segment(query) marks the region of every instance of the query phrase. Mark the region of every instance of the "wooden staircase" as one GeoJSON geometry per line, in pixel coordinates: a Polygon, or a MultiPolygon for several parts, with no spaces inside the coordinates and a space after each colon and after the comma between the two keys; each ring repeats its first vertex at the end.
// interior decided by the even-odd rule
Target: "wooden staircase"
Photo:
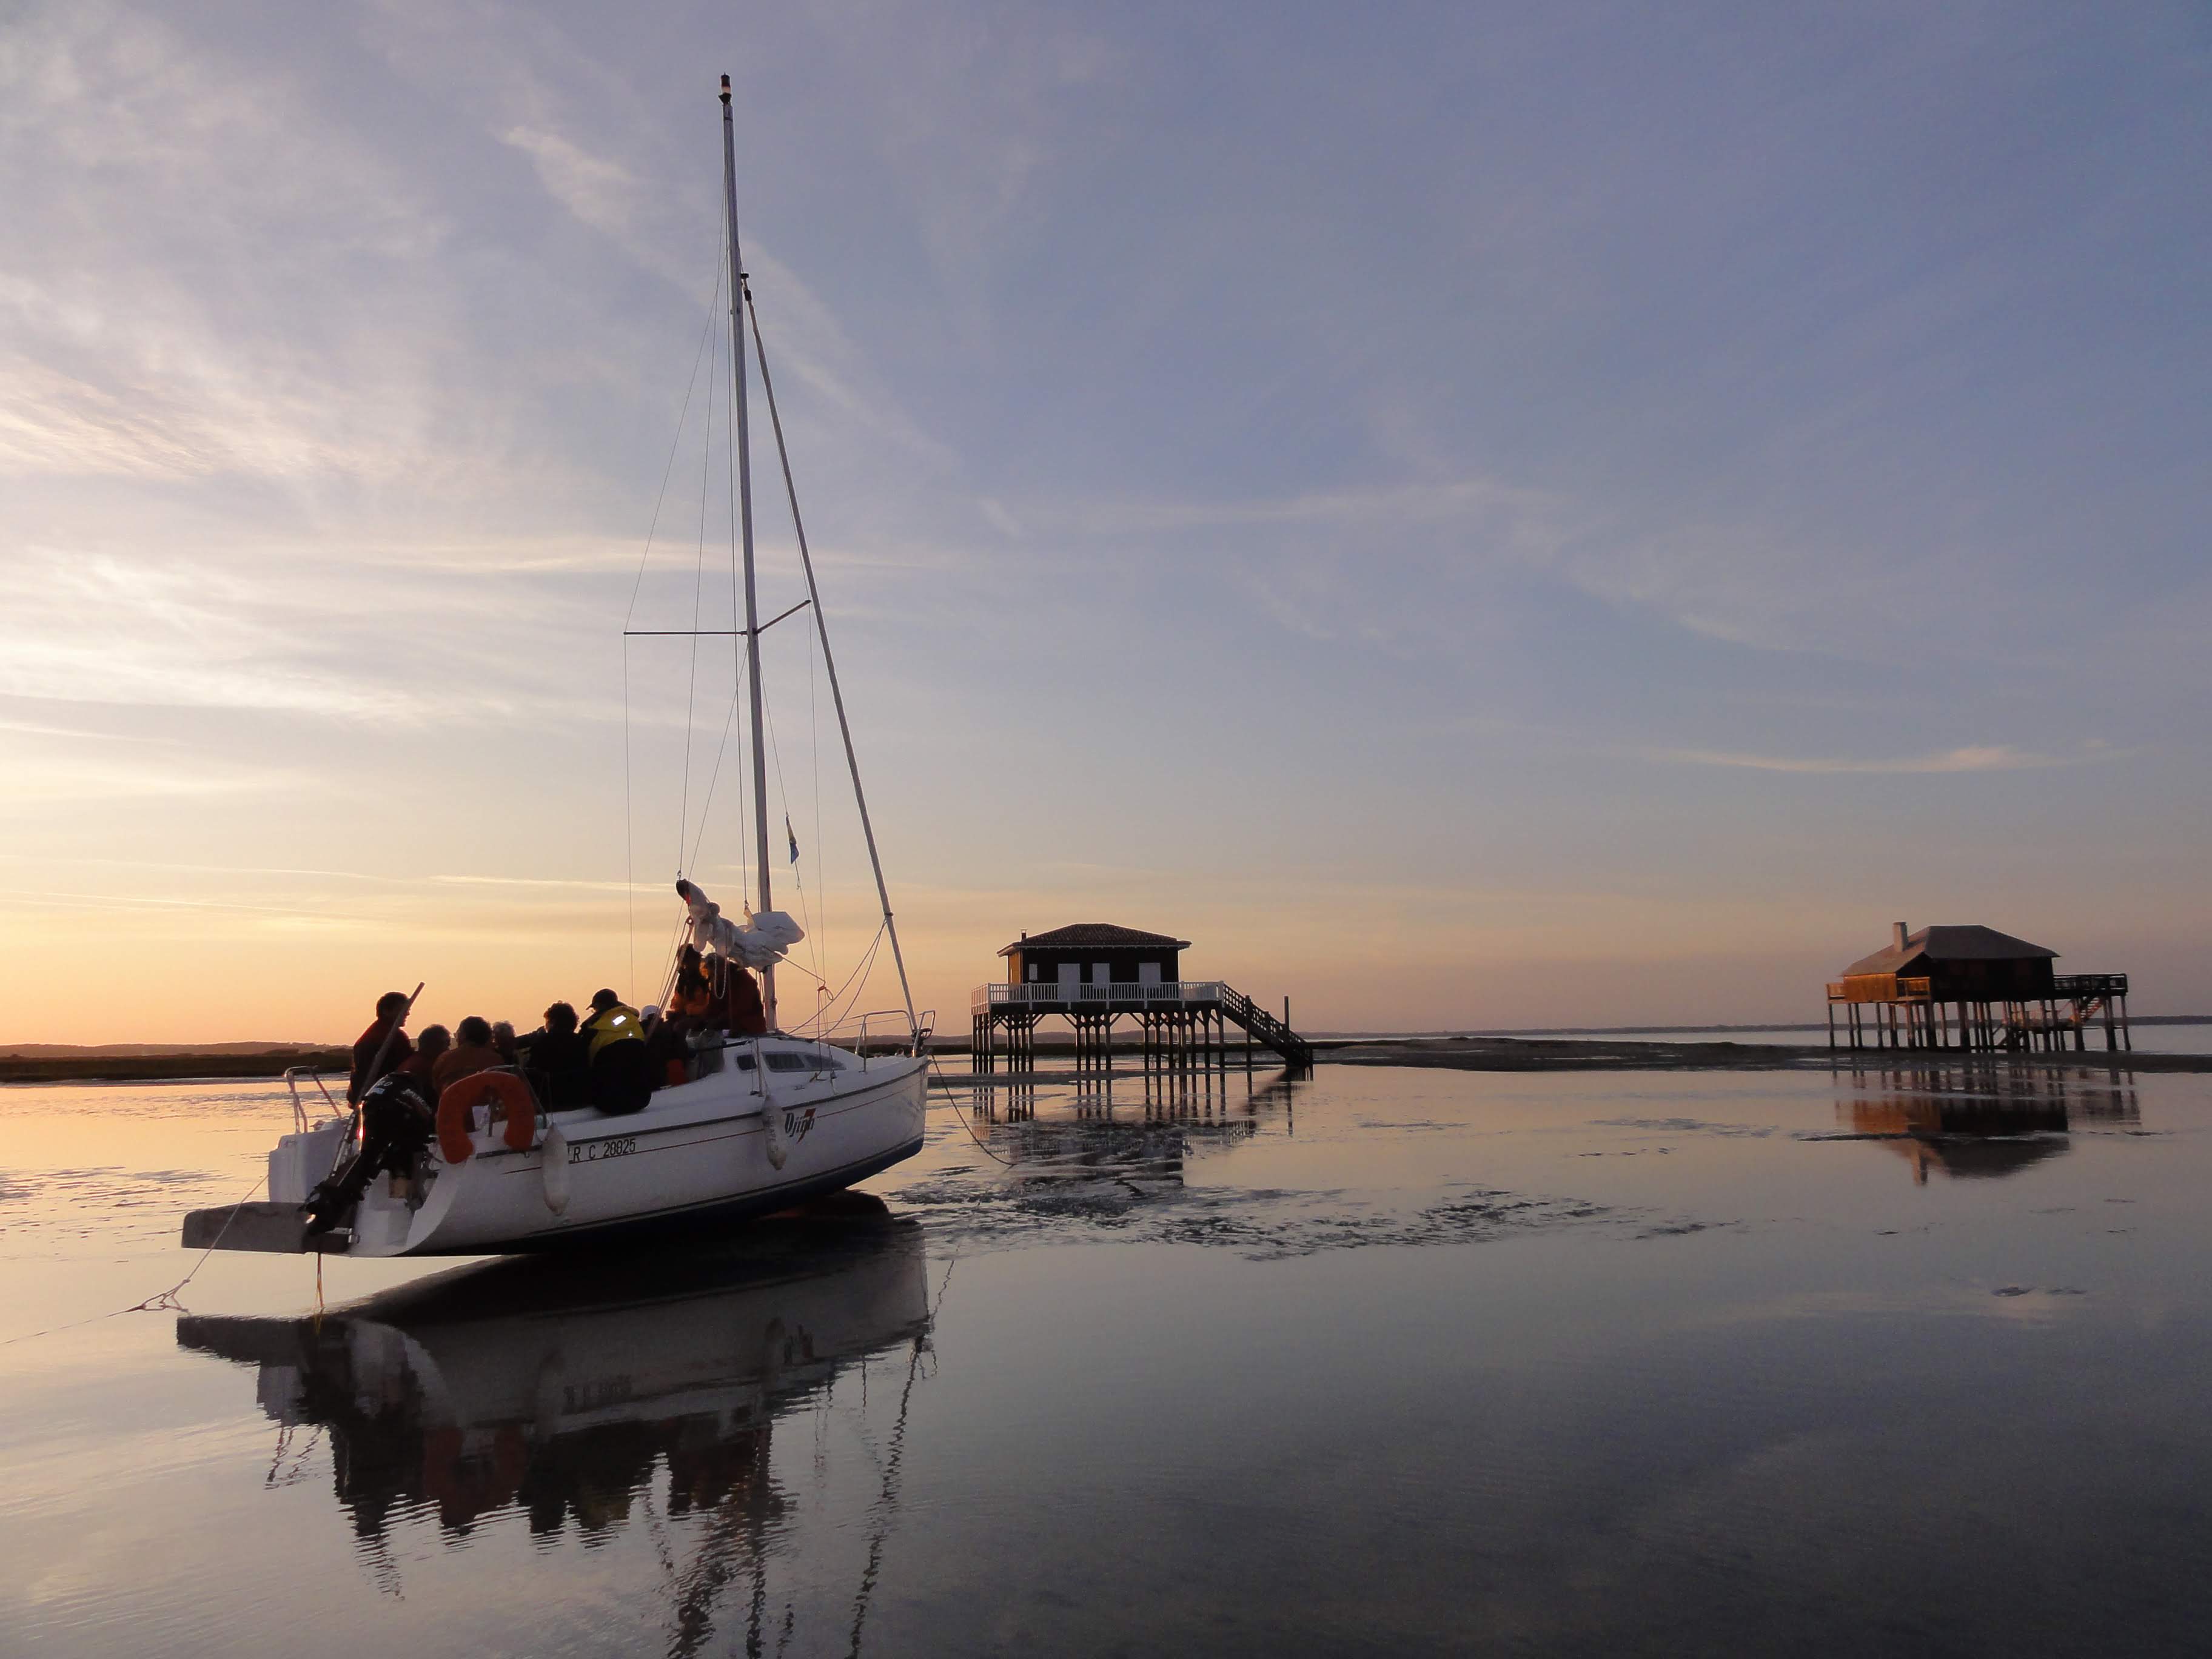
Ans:
{"type": "Polygon", "coordinates": [[[1224,1015],[1243,1028],[1256,1041],[1273,1051],[1292,1066],[1309,1069],[1313,1063],[1314,1050],[1311,1044],[1290,1028],[1286,1023],[1224,983],[1220,988],[1220,1007],[1224,1015]]]}

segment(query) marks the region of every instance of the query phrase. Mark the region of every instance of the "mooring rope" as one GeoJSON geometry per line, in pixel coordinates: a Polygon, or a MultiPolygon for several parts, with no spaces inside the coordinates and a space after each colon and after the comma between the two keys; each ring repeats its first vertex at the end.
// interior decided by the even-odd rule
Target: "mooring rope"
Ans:
{"type": "Polygon", "coordinates": [[[0,1340],[2,1346],[82,1328],[125,1314],[144,1311],[188,1311],[176,1297],[218,1248],[240,1208],[259,1191],[266,1178],[265,1175],[258,1178],[234,1206],[215,1239],[184,1277],[166,1290],[161,1291],[136,1304],[74,1322],[0,1340]]]}
{"type": "Polygon", "coordinates": [[[935,1074],[940,1084],[947,1091],[947,1101],[979,1149],[1002,1166],[1010,1170],[1017,1167],[1016,1162],[1001,1156],[991,1148],[976,1132],[967,1113],[961,1109],[960,1103],[952,1095],[952,1086],[945,1077],[936,1056],[931,1054],[925,1056],[929,1070],[935,1074]]]}

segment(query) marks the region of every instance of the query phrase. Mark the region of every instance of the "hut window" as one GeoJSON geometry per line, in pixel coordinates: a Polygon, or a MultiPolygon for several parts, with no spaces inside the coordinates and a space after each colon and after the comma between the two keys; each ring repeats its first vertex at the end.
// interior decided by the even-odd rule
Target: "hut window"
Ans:
{"type": "Polygon", "coordinates": [[[1039,979],[1039,969],[1037,964],[1031,963],[1027,966],[1026,976],[1029,981],[1035,981],[1039,979]]]}

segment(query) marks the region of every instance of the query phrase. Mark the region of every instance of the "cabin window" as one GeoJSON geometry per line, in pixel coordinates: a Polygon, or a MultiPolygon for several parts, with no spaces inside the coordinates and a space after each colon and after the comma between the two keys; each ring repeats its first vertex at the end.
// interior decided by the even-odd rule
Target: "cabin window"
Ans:
{"type": "Polygon", "coordinates": [[[1141,985],[1158,985],[1161,983],[1161,965],[1154,961],[1138,964],[1138,982],[1141,985]]]}
{"type": "Polygon", "coordinates": [[[1036,963],[1031,963],[1027,966],[1026,978],[1030,981],[1036,981],[1039,978],[1039,969],[1036,963]]]}
{"type": "Polygon", "coordinates": [[[781,1050],[771,1050],[763,1055],[769,1071],[782,1073],[815,1072],[835,1069],[835,1062],[811,1054],[804,1054],[781,1050]]]}

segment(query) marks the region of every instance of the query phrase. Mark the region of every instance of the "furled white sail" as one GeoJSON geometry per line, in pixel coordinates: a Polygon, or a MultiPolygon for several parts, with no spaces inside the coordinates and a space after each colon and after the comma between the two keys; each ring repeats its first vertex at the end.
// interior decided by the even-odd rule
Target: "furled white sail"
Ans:
{"type": "Polygon", "coordinates": [[[690,942],[698,950],[734,958],[755,971],[773,965],[789,948],[805,938],[804,931],[790,915],[776,909],[755,913],[742,925],[731,921],[697,884],[679,878],[676,889],[686,902],[690,919],[690,942]]]}

